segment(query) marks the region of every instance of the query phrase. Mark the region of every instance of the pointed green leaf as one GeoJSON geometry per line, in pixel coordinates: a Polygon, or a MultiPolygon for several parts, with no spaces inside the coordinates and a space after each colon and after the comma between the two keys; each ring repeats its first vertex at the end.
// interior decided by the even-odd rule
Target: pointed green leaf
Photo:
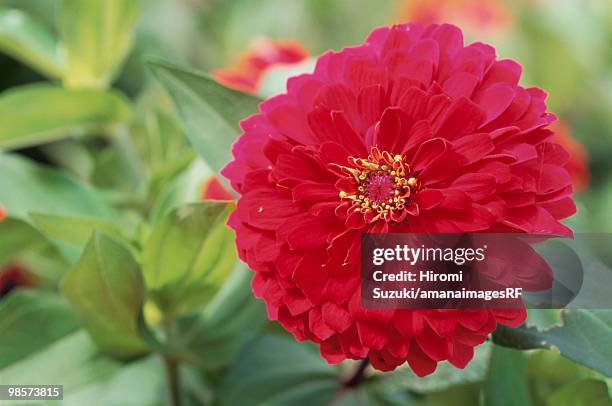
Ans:
{"type": "Polygon", "coordinates": [[[512,328],[499,325],[493,337],[495,342],[504,346],[520,349],[546,348],[558,350],[561,354],[578,363],[599,371],[608,376],[612,376],[612,346],[608,344],[612,339],[612,310],[580,309],[568,309],[562,311],[562,324],[544,330],[540,330],[534,327],[526,327],[512,328]]]}
{"type": "Polygon", "coordinates": [[[563,385],[581,378],[590,378],[598,375],[598,373],[587,367],[578,364],[561,355],[557,352],[543,349],[528,351],[528,378],[531,382],[538,380],[542,382],[535,385],[540,386],[538,396],[540,399],[547,393],[555,387],[549,384],[559,385],[563,385]]]}
{"type": "Polygon", "coordinates": [[[164,404],[166,385],[164,366],[160,357],[156,355],[149,356],[123,365],[109,376],[79,387],[69,392],[64,392],[64,404],[76,406],[85,405],[129,405],[160,406],[164,404]]]}
{"type": "Polygon", "coordinates": [[[78,248],[82,249],[96,231],[102,232],[118,241],[124,241],[125,239],[121,230],[118,225],[98,218],[79,217],[38,214],[32,213],[30,216],[39,230],[45,234],[49,238],[65,242],[78,248]]]}
{"type": "Polygon", "coordinates": [[[77,316],[64,298],[53,293],[35,290],[19,290],[12,293],[5,299],[0,302],[0,370],[36,351],[76,330],[79,326],[77,316]]]}
{"type": "Polygon", "coordinates": [[[484,392],[484,406],[528,406],[532,404],[527,384],[526,355],[519,351],[498,346],[493,346],[492,355],[490,361],[488,375],[485,383],[484,392]]]}
{"type": "Polygon", "coordinates": [[[173,209],[185,204],[198,202],[202,200],[202,188],[205,181],[212,175],[210,170],[201,159],[195,159],[188,168],[173,179],[161,192],[155,202],[151,210],[150,217],[152,223],[156,224],[173,209]]]}
{"type": "Polygon", "coordinates": [[[13,218],[9,218],[0,222],[0,267],[4,264],[28,249],[33,247],[42,246],[47,243],[45,239],[35,228],[26,223],[13,218]]]}
{"type": "MultiPolygon", "coordinates": [[[[1,384],[41,385],[60,384],[64,386],[65,393],[69,394],[92,383],[109,378],[121,367],[122,363],[109,357],[101,356],[99,350],[88,335],[84,331],[79,330],[49,344],[20,361],[15,363],[4,369],[0,370],[0,380],[1,384]]],[[[11,404],[20,405],[23,401],[17,401],[11,404]]]]}
{"type": "Polygon", "coordinates": [[[295,342],[292,338],[271,336],[264,336],[245,349],[241,355],[236,358],[236,362],[227,373],[219,391],[219,400],[221,405],[240,405],[244,404],[271,405],[300,405],[329,404],[335,395],[341,388],[337,369],[325,362],[314,348],[295,342]]]}
{"type": "Polygon", "coordinates": [[[96,343],[104,350],[119,356],[130,356],[145,352],[148,348],[139,336],[138,319],[141,312],[145,296],[145,289],[138,265],[132,257],[128,250],[105,235],[96,232],[90,239],[80,260],[64,277],[61,284],[61,290],[68,298],[79,314],[84,325],[96,343]]]}
{"type": "Polygon", "coordinates": [[[134,27],[139,15],[139,0],[62,0],[59,16],[59,28],[67,53],[67,68],[63,83],[70,87],[104,87],[108,85],[131,47],[134,27]]]}
{"type": "Polygon", "coordinates": [[[117,216],[115,212],[103,203],[101,197],[95,190],[57,170],[40,165],[20,156],[11,154],[0,154],[0,204],[5,208],[8,215],[31,223],[29,213],[33,212],[49,214],[93,217],[114,220],[117,216]]]}
{"type": "Polygon", "coordinates": [[[14,149],[47,143],[83,133],[100,132],[120,123],[124,123],[129,120],[131,112],[127,100],[117,92],[93,90],[68,90],[57,86],[46,84],[37,84],[14,88],[0,95],[0,119],[3,124],[0,128],[0,150],[14,149]]]}
{"type": "Polygon", "coordinates": [[[228,276],[235,263],[235,254],[232,231],[225,225],[230,208],[228,203],[206,202],[184,206],[174,210],[163,219],[154,229],[144,247],[143,262],[143,271],[147,286],[158,306],[169,314],[189,312],[205,305],[210,301],[228,276]]]}
{"type": "Polygon", "coordinates": [[[230,159],[231,145],[240,133],[239,121],[256,112],[260,99],[222,86],[206,75],[177,67],[165,62],[151,62],[150,66],[158,79],[166,89],[174,101],[185,128],[186,134],[197,151],[207,164],[215,171],[219,171],[230,159]]]}
{"type": "Polygon", "coordinates": [[[552,394],[545,404],[548,406],[612,406],[612,399],[608,391],[607,385],[602,381],[594,379],[585,379],[562,387],[552,394]]]}
{"type": "Polygon", "coordinates": [[[65,61],[58,39],[41,23],[20,10],[0,8],[0,52],[5,53],[37,70],[43,74],[52,78],[62,77],[65,61]]]}
{"type": "Polygon", "coordinates": [[[250,286],[252,272],[241,262],[237,262],[233,272],[212,301],[206,306],[205,310],[191,317],[182,318],[178,324],[178,336],[181,343],[189,353],[194,354],[200,363],[200,367],[209,370],[218,370],[227,366],[248,341],[258,334],[265,324],[267,319],[264,304],[253,296],[250,286]]]}

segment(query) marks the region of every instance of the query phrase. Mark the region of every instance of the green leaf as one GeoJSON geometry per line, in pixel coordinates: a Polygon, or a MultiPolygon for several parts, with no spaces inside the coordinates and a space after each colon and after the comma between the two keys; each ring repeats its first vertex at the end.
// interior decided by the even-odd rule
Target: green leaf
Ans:
{"type": "Polygon", "coordinates": [[[83,133],[101,132],[116,124],[128,122],[131,113],[129,105],[125,97],[114,91],[90,90],[71,90],[48,84],[36,84],[13,88],[0,96],[0,119],[3,124],[0,128],[0,150],[14,149],[47,143],[83,133]]]}
{"type": "Polygon", "coordinates": [[[99,218],[89,217],[84,217],[62,216],[31,213],[30,217],[33,221],[36,227],[53,243],[70,263],[74,263],[80,257],[85,246],[95,231],[102,232],[106,235],[122,243],[136,258],[140,254],[117,224],[99,218]]]}
{"type": "MultiPolygon", "coordinates": [[[[64,388],[64,393],[69,394],[87,385],[109,377],[120,368],[121,363],[108,357],[103,357],[89,336],[83,331],[78,331],[58,340],[34,353],[28,357],[0,371],[0,381],[4,384],[22,384],[37,385],[62,384],[64,388]]],[[[12,404],[19,405],[23,402],[18,401],[12,404]]]]}
{"type": "Polygon", "coordinates": [[[225,405],[284,405],[288,404],[297,405],[328,404],[339,388],[338,370],[325,362],[314,348],[296,342],[291,338],[285,338],[274,336],[264,336],[245,349],[242,354],[236,358],[217,394],[220,404],[225,405]]]}
{"type": "Polygon", "coordinates": [[[60,215],[94,217],[112,220],[117,218],[116,213],[102,202],[100,195],[88,186],[77,181],[61,172],[32,162],[17,155],[7,154],[0,154],[0,202],[6,209],[9,216],[31,223],[29,213],[33,212],[60,215]]]}
{"type": "Polygon", "coordinates": [[[56,294],[37,290],[17,290],[0,302],[0,370],[34,352],[78,329],[78,318],[68,303],[61,297],[56,294]]]}
{"type": "Polygon", "coordinates": [[[35,279],[38,288],[51,291],[55,291],[63,275],[70,266],[70,263],[41,235],[43,243],[40,247],[34,246],[29,249],[18,256],[13,260],[18,264],[24,267],[35,279]]]}
{"type": "MultiPolygon", "coordinates": [[[[97,405],[162,405],[165,391],[164,368],[160,358],[154,355],[132,362],[124,364],[103,355],[85,332],[81,331],[69,335],[41,349],[30,356],[0,371],[0,382],[16,384],[64,384],[64,398],[61,404],[66,406],[97,405]]],[[[21,406],[24,401],[3,401],[3,405],[21,406]]],[[[33,401],[27,404],[38,404],[33,401]]]]}
{"type": "Polygon", "coordinates": [[[131,128],[131,133],[136,148],[143,162],[145,162],[153,173],[161,171],[172,161],[183,156],[187,150],[191,150],[190,145],[184,135],[181,123],[172,108],[172,102],[160,86],[156,86],[143,93],[136,102],[134,118],[131,128]]]}
{"type": "Polygon", "coordinates": [[[535,404],[542,404],[556,390],[561,387],[575,382],[580,379],[595,378],[600,376],[600,374],[587,367],[578,364],[562,356],[557,352],[541,349],[528,352],[528,378],[531,394],[535,404]]]}
{"type": "Polygon", "coordinates": [[[412,403],[401,402],[392,404],[400,405],[408,404],[418,406],[446,406],[450,405],[455,406],[472,406],[481,404],[481,385],[477,384],[473,384],[469,385],[465,385],[453,386],[441,392],[437,392],[429,394],[425,397],[416,402],[412,403]]]}
{"type": "Polygon", "coordinates": [[[545,329],[561,323],[561,318],[560,320],[561,313],[560,309],[528,309],[528,316],[525,324],[529,327],[533,326],[539,329],[545,329]]]}
{"type": "MultiPolygon", "coordinates": [[[[137,206],[143,203],[139,203],[144,195],[145,186],[144,168],[135,150],[132,141],[131,135],[126,126],[118,126],[116,130],[104,149],[98,150],[94,157],[94,162],[91,180],[96,186],[103,189],[108,193],[122,195],[137,206]]],[[[117,205],[122,205],[117,201],[117,205]]]]}
{"type": "Polygon", "coordinates": [[[262,302],[255,299],[250,288],[251,273],[242,262],[238,262],[233,272],[213,300],[203,312],[193,316],[180,319],[177,327],[179,340],[184,349],[199,360],[199,366],[206,370],[216,370],[226,367],[247,342],[260,332],[267,320],[265,309],[262,302]]]}
{"type": "Polygon", "coordinates": [[[511,349],[498,346],[493,346],[492,354],[489,367],[488,376],[485,383],[484,392],[484,406],[528,406],[532,404],[527,384],[527,380],[526,357],[524,353],[511,349]]]}
{"type": "Polygon", "coordinates": [[[199,159],[195,159],[187,169],[173,179],[160,193],[151,210],[150,218],[153,224],[157,223],[173,209],[185,204],[201,201],[203,184],[208,177],[212,176],[210,169],[199,159]]]}
{"type": "Polygon", "coordinates": [[[143,270],[148,289],[158,306],[167,314],[174,315],[181,313],[188,313],[207,304],[213,297],[230,273],[236,260],[233,232],[225,224],[231,207],[228,203],[206,202],[179,207],[166,216],[154,229],[144,246],[143,261],[143,270]]]}
{"type": "Polygon", "coordinates": [[[29,248],[44,245],[46,242],[43,236],[32,227],[26,223],[12,218],[8,218],[0,222],[0,267],[29,248]]]}
{"type": "Polygon", "coordinates": [[[145,296],[145,289],[138,265],[126,248],[97,231],[90,239],[80,260],[64,277],[61,283],[61,290],[75,307],[92,338],[103,350],[119,356],[130,356],[144,352],[148,349],[139,335],[138,322],[145,296]]]}
{"type": "Polygon", "coordinates": [[[89,150],[86,142],[82,142],[78,137],[65,139],[39,146],[38,148],[51,165],[63,170],[79,179],[91,179],[91,175],[93,170],[93,151],[89,150]]]}
{"type": "Polygon", "coordinates": [[[147,286],[159,308],[168,314],[186,313],[206,305],[213,297],[228,276],[235,263],[235,254],[232,231],[224,225],[230,210],[230,205],[226,203],[204,202],[185,206],[175,209],[156,226],[144,246],[143,261],[143,271],[147,286]]]}
{"type": "Polygon", "coordinates": [[[67,243],[81,250],[90,239],[94,232],[99,231],[119,241],[124,241],[125,239],[121,230],[116,224],[97,218],[75,217],[38,214],[33,213],[30,216],[39,230],[44,233],[47,237],[67,243]]]}
{"type": "Polygon", "coordinates": [[[170,99],[160,86],[156,86],[154,91],[147,92],[137,100],[135,116],[130,131],[135,150],[146,169],[148,188],[148,202],[154,202],[165,188],[170,183],[193,162],[196,154],[184,134],[181,123],[176,115],[169,107],[171,103],[170,99]]]}
{"type": "Polygon", "coordinates": [[[0,8],[0,52],[5,53],[37,70],[48,77],[57,78],[62,76],[65,64],[64,57],[58,39],[41,23],[20,10],[0,8]]]}
{"type": "Polygon", "coordinates": [[[69,87],[104,87],[108,86],[123,60],[129,51],[132,43],[133,30],[139,14],[139,0],[63,0],[59,14],[59,28],[67,53],[67,69],[64,78],[64,83],[69,87]]]}
{"type": "Polygon", "coordinates": [[[179,68],[165,62],[151,62],[150,66],[158,79],[164,86],[174,101],[185,128],[186,134],[197,151],[207,164],[217,173],[230,159],[231,145],[240,133],[238,122],[256,112],[260,99],[222,86],[206,75],[179,68]]]}
{"type": "Polygon", "coordinates": [[[121,368],[114,371],[112,375],[86,385],[68,393],[64,392],[64,404],[77,406],[84,405],[132,405],[163,406],[165,386],[164,366],[158,356],[152,355],[143,359],[127,364],[121,368]]]}
{"type": "Polygon", "coordinates": [[[612,376],[612,346],[608,344],[612,339],[612,310],[605,310],[567,309],[562,311],[562,325],[539,331],[536,327],[527,327],[511,328],[499,325],[493,337],[496,343],[509,347],[520,349],[546,348],[555,350],[573,361],[599,371],[608,376],[612,376]]]}
{"type": "Polygon", "coordinates": [[[612,406],[612,400],[609,395],[607,386],[603,381],[592,379],[585,379],[565,386],[553,393],[546,403],[547,406],[612,406]]]}

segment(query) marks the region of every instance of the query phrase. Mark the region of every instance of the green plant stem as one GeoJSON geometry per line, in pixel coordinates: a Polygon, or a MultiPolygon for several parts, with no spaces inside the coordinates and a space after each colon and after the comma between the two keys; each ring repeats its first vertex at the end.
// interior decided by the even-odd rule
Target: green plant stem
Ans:
{"type": "MultiPolygon", "coordinates": [[[[341,382],[341,384],[329,404],[330,406],[334,406],[340,404],[348,393],[358,388],[363,381],[365,377],[365,372],[370,364],[368,358],[361,360],[355,367],[347,378],[341,382]]],[[[358,396],[357,401],[358,401],[357,405],[361,406],[363,402],[358,396]]]]}
{"type": "MultiPolygon", "coordinates": [[[[168,391],[168,404],[171,406],[181,406],[180,386],[179,365],[179,361],[170,354],[162,354],[166,372],[166,379],[168,391]]],[[[163,324],[164,328],[166,342],[168,343],[172,341],[173,334],[174,318],[167,316],[163,324]]]]}
{"type": "Polygon", "coordinates": [[[366,359],[361,360],[352,373],[348,378],[343,384],[343,388],[353,388],[359,386],[365,376],[365,372],[369,364],[369,359],[365,358],[366,359]]]}
{"type": "Polygon", "coordinates": [[[179,379],[178,362],[173,358],[164,354],[163,358],[166,371],[166,378],[169,396],[168,397],[169,405],[174,406],[180,406],[181,404],[179,383],[179,379]]]}

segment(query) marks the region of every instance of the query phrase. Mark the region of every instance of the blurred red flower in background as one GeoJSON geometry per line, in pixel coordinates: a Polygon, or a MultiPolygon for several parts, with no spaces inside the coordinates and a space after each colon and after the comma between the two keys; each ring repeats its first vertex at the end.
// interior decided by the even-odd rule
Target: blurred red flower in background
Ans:
{"type": "Polygon", "coordinates": [[[0,270],[0,298],[5,296],[14,289],[21,287],[30,287],[36,285],[36,278],[22,266],[17,264],[10,264],[1,269],[0,270]]]}
{"type": "MultiPolygon", "coordinates": [[[[16,288],[21,287],[36,286],[36,279],[32,274],[28,272],[26,268],[17,264],[8,264],[1,268],[0,269],[0,298],[7,295],[11,291],[16,288]]],[[[7,218],[7,214],[5,209],[0,203],[0,222],[7,218]]]]}
{"type": "Polygon", "coordinates": [[[445,22],[456,24],[474,33],[490,33],[505,30],[513,20],[513,12],[503,0],[412,0],[408,1],[404,0],[400,2],[402,9],[400,13],[402,21],[411,21],[426,24],[445,22]]]}
{"type": "Polygon", "coordinates": [[[214,79],[226,86],[249,93],[256,93],[259,82],[266,70],[273,66],[298,63],[308,57],[308,51],[298,42],[290,40],[274,40],[266,38],[261,38],[253,43],[249,48],[245,54],[240,57],[236,63],[228,67],[215,70],[211,73],[214,79]]]}
{"type": "Polygon", "coordinates": [[[586,189],[590,182],[590,174],[587,163],[587,152],[583,145],[571,135],[571,131],[567,123],[563,120],[558,120],[550,126],[555,133],[557,142],[563,146],[569,153],[570,159],[565,166],[570,175],[574,191],[578,192],[586,189]]]}
{"type": "Polygon", "coordinates": [[[495,48],[479,42],[464,47],[461,31],[453,25],[429,26],[410,24],[374,30],[363,45],[325,54],[318,59],[314,72],[289,79],[286,93],[265,100],[258,113],[240,123],[244,133],[233,146],[234,159],[221,171],[241,196],[228,223],[236,232],[238,253],[254,272],[253,291],[266,302],[269,319],[277,320],[298,339],[318,342],[323,357],[329,362],[368,358],[379,370],[391,370],[405,362],[421,377],[434,371],[438,361],[447,360],[460,369],[473,357],[473,347],[483,342],[499,323],[515,326],[525,321],[525,310],[363,310],[360,301],[360,234],[372,232],[432,232],[447,233],[481,231],[571,235],[572,231],[558,221],[575,213],[569,175],[563,167],[569,158],[564,149],[551,141],[554,133],[546,127],[556,119],[546,111],[545,91],[518,86],[522,68],[514,60],[496,60],[495,48]]]}
{"type": "Polygon", "coordinates": [[[215,176],[210,176],[204,183],[202,189],[201,198],[204,200],[219,200],[223,201],[230,200],[234,200],[234,196],[227,190],[215,176]]]}

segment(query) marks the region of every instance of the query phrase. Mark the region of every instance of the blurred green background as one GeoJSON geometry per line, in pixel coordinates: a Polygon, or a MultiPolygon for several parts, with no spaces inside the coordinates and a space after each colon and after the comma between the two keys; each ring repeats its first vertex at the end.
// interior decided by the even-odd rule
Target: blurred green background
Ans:
{"type": "MultiPolygon", "coordinates": [[[[608,0],[443,0],[437,1],[405,0],[0,0],[0,165],[0,206],[8,217],[0,223],[0,383],[63,383],[66,405],[160,405],[180,401],[184,404],[263,405],[363,404],[398,405],[611,405],[612,317],[609,311],[564,314],[561,349],[522,351],[485,343],[465,371],[442,363],[431,377],[416,378],[407,367],[385,374],[369,371],[362,385],[353,389],[342,386],[355,364],[326,365],[313,345],[295,342],[280,327],[267,321],[262,303],[253,299],[248,286],[249,274],[235,258],[231,233],[224,226],[230,203],[201,203],[202,187],[214,172],[188,143],[189,124],[182,123],[169,97],[145,62],[160,59],[204,72],[234,64],[258,38],[297,39],[313,57],[327,50],[361,43],[373,27],[410,20],[455,22],[461,26],[468,41],[479,40],[496,45],[499,57],[516,59],[524,66],[523,85],[536,85],[549,91],[548,108],[560,117],[566,144],[574,156],[573,171],[579,213],[568,221],[577,233],[612,232],[612,3],[608,0]]],[[[558,311],[532,311],[528,323],[542,330],[561,321],[558,311]]],[[[282,87],[283,70],[264,73],[265,92],[282,87]]],[[[589,249],[604,264],[612,266],[612,249],[594,244],[589,249]]],[[[234,114],[253,108],[257,99],[232,95],[241,103],[234,114]]]]}

